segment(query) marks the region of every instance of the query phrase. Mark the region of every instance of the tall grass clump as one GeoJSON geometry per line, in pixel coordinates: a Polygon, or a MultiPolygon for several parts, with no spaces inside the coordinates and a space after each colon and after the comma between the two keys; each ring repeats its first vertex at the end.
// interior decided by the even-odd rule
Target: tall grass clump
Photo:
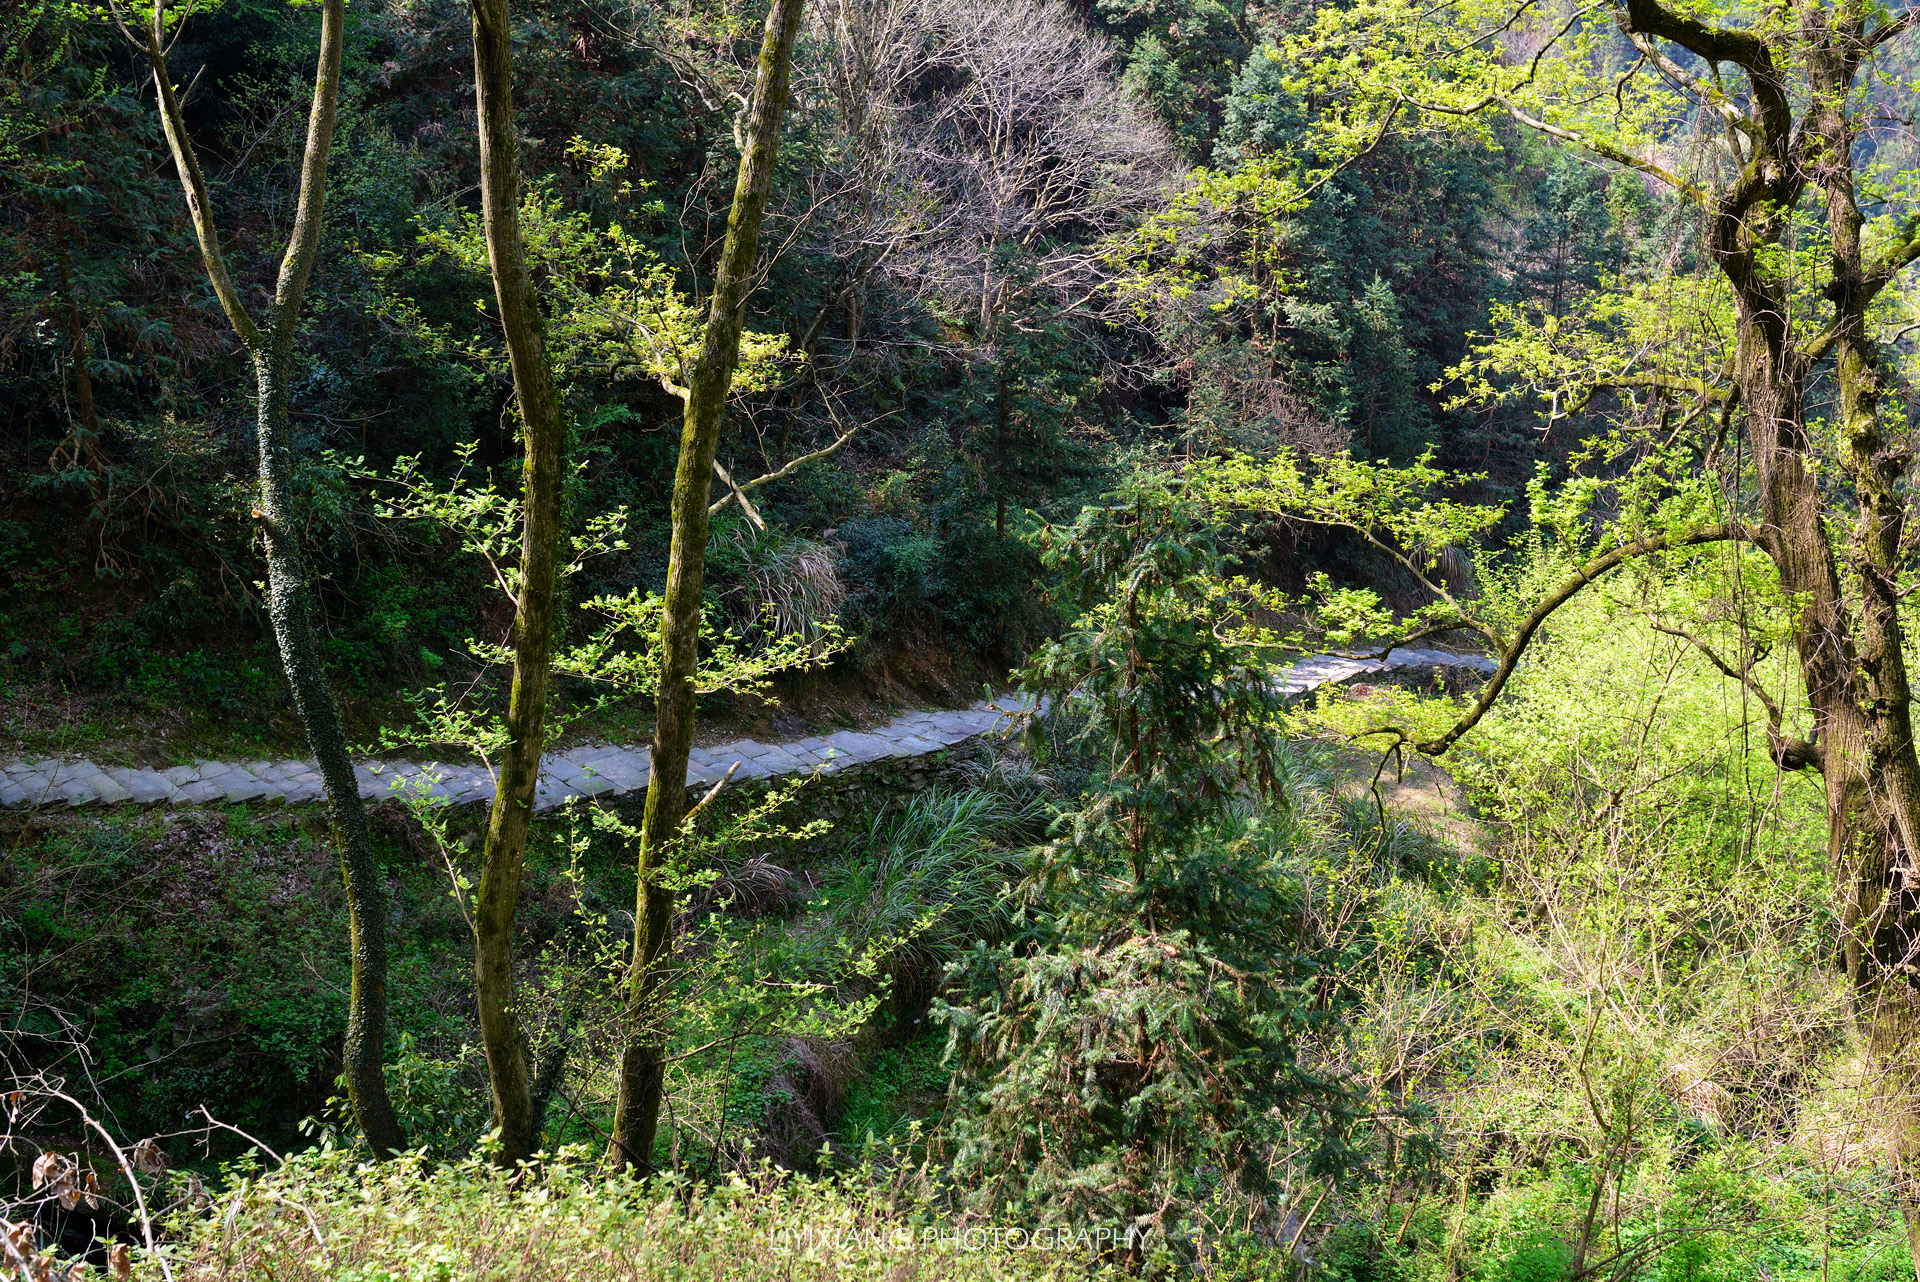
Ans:
{"type": "Polygon", "coordinates": [[[854,853],[829,876],[828,884],[839,930],[856,951],[875,941],[890,940],[886,963],[903,1003],[924,1005],[943,967],[975,940],[997,938],[1006,928],[1010,888],[1025,866],[1021,838],[1031,838],[1044,813],[1038,800],[980,788],[939,789],[916,794],[902,806],[880,810],[854,853]]]}

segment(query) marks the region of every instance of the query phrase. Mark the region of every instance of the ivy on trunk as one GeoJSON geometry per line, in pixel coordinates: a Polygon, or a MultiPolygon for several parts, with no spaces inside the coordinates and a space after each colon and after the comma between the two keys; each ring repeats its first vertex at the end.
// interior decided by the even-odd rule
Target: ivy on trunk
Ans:
{"type": "Polygon", "coordinates": [[[673,909],[674,892],[656,883],[668,848],[684,823],[686,774],[696,715],[696,680],[712,480],[718,440],[740,350],[745,307],[772,180],[802,0],[775,0],[768,14],[727,233],[714,283],[703,343],[686,392],[682,434],[671,507],[672,538],[660,634],[661,670],[649,784],[639,847],[636,927],[627,996],[627,1032],[620,1063],[618,1100],[608,1158],[617,1163],[650,1169],[664,1084],[665,1043],[650,1012],[673,909]]]}
{"type": "Polygon", "coordinates": [[[387,1156],[406,1147],[386,1089],[383,1067],[387,999],[387,895],[375,857],[341,719],[325,675],[312,619],[311,589],[301,548],[289,413],[293,346],[321,233],[328,158],[334,133],[344,37],[345,0],[323,0],[319,52],[293,224],[268,311],[256,321],[230,275],[215,223],[209,190],[185,122],[180,92],[168,73],[167,54],[180,29],[169,32],[164,3],[155,0],[150,21],[136,31],[116,5],[113,13],[123,35],[146,59],[155,85],[162,121],[207,274],[227,319],[252,361],[256,387],[257,488],[253,516],[265,550],[268,612],[295,704],[320,768],[349,903],[352,988],[343,1050],[349,1099],[374,1154],[387,1156]]]}

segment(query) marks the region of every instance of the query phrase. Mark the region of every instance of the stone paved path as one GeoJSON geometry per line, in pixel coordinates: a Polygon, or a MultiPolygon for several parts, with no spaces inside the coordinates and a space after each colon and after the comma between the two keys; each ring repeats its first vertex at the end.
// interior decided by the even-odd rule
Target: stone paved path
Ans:
{"type": "Polygon", "coordinates": [[[1328,683],[1341,683],[1359,675],[1395,671],[1418,671],[1434,669],[1463,669],[1491,676],[1499,667],[1498,661],[1485,656],[1454,653],[1431,649],[1406,648],[1393,650],[1385,661],[1334,654],[1319,654],[1297,661],[1283,679],[1287,693],[1303,693],[1328,683]]]}
{"type": "MultiPolygon", "coordinates": [[[[314,763],[306,760],[231,762],[207,761],[164,769],[102,768],[89,760],[14,760],[0,765],[0,808],[78,808],[96,805],[191,806],[228,803],[299,804],[321,800],[323,785],[314,763]]],[[[958,711],[909,712],[872,731],[847,731],[775,745],[745,739],[691,752],[688,786],[712,785],[737,761],[736,780],[839,770],[880,760],[921,758],[1009,725],[1009,718],[1029,706],[1017,695],[958,711]]],[[[547,756],[536,795],[536,809],[547,810],[579,797],[616,795],[645,790],[651,756],[648,748],[591,743],[547,756]]],[[[495,784],[486,770],[478,766],[370,760],[356,766],[362,797],[380,801],[406,789],[453,805],[492,799],[495,784]]],[[[1287,693],[1299,693],[1366,673],[1427,668],[1465,668],[1490,673],[1497,665],[1488,658],[1429,650],[1401,650],[1382,661],[1320,654],[1297,662],[1283,679],[1287,693]]]]}

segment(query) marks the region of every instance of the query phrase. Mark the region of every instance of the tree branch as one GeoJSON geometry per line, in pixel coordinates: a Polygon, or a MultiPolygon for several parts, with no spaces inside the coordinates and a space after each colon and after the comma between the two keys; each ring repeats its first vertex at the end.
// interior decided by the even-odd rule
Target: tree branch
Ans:
{"type": "Polygon", "coordinates": [[[328,161],[333,134],[344,40],[327,32],[329,26],[337,33],[344,24],[344,0],[329,0],[323,7],[322,55],[317,67],[306,141],[303,150],[294,222],[279,270],[269,326],[274,341],[291,341],[290,318],[300,307],[321,236],[328,161]]]}
{"type": "Polygon", "coordinates": [[[1473,708],[1437,739],[1422,739],[1397,726],[1379,726],[1355,734],[1354,739],[1386,734],[1430,757],[1441,755],[1479,722],[1494,703],[1532,639],[1551,614],[1598,578],[1630,560],[1656,552],[1734,540],[1754,541],[1753,531],[1738,523],[1722,523],[1675,535],[1663,533],[1645,536],[1614,548],[1582,565],[1566,580],[1540,601],[1516,632],[1513,642],[1506,648],[1500,664],[1473,708]]]}
{"type": "Polygon", "coordinates": [[[709,507],[709,515],[716,513],[730,501],[739,501],[745,516],[756,531],[765,532],[765,522],[745,495],[744,488],[735,482],[728,471],[716,457],[713,462],[713,469],[722,482],[729,487],[729,494],[709,507]]]}
{"type": "Polygon", "coordinates": [[[1870,51],[1884,44],[1900,37],[1920,22],[1920,6],[1917,6],[1896,18],[1886,23],[1866,38],[1866,49],[1870,51]]]}
{"type": "Polygon", "coordinates": [[[1816,742],[1789,737],[1783,731],[1783,710],[1762,685],[1752,678],[1752,663],[1738,672],[1700,639],[1680,629],[1671,627],[1649,617],[1649,624],[1657,631],[1688,642],[1722,673],[1740,684],[1759,699],[1767,714],[1770,758],[1783,770],[1797,770],[1812,767],[1824,771],[1824,755],[1816,742]]]}
{"type": "Polygon", "coordinates": [[[807,464],[829,456],[837,451],[856,435],[862,425],[855,425],[829,445],[792,460],[777,470],[755,478],[743,484],[736,483],[716,459],[715,471],[730,488],[730,493],[712,504],[709,509],[710,514],[715,514],[737,498],[758,528],[765,528],[745,498],[745,491],[785,478],[807,464]]]}
{"type": "Polygon", "coordinates": [[[1771,723],[1777,726],[1782,722],[1782,712],[1780,706],[1762,686],[1751,677],[1751,665],[1738,672],[1704,642],[1692,634],[1649,617],[1648,623],[1654,630],[1687,642],[1697,650],[1716,668],[1729,678],[1741,684],[1759,699],[1766,711],[1771,723]]]}
{"type": "Polygon", "coordinates": [[[1698,203],[1705,205],[1709,198],[1706,191],[1655,162],[1641,159],[1610,144],[1596,140],[1536,118],[1503,97],[1496,100],[1512,119],[1526,127],[1588,150],[1601,157],[1656,178],[1698,203]]]}
{"type": "Polygon", "coordinates": [[[783,479],[804,465],[832,455],[852,439],[860,429],[860,425],[856,425],[827,446],[792,460],[777,470],[746,482],[741,488],[749,490],[758,486],[783,479]]]}
{"type": "Polygon", "coordinates": [[[1758,113],[1770,136],[1783,140],[1791,134],[1791,110],[1769,47],[1763,39],[1749,32],[1713,27],[1693,17],[1684,17],[1662,6],[1657,0],[1624,0],[1618,11],[1618,25],[1624,34],[1644,33],[1682,46],[1711,64],[1732,62],[1747,73],[1758,113]]]}
{"type": "MultiPolygon", "coordinates": [[[[1863,282],[1863,291],[1870,300],[1889,284],[1905,268],[1920,258],[1920,233],[1920,227],[1909,225],[1910,238],[1867,272],[1863,282]]],[[[1920,223],[1920,219],[1915,219],[1913,223],[1920,223]]]]}
{"type": "MultiPolygon", "coordinates": [[[[173,84],[167,64],[163,0],[155,0],[150,27],[136,36],[123,18],[117,0],[110,0],[113,17],[123,36],[146,58],[155,84],[165,136],[174,159],[208,278],[225,313],[242,343],[252,354],[259,346],[262,338],[230,275],[219,240],[207,184],[185,124],[180,98],[173,84]]],[[[300,205],[306,205],[305,165],[300,205]]],[[[315,112],[319,112],[319,96],[316,92],[315,112]]],[[[310,126],[309,151],[314,143],[310,126]]]]}
{"type": "Polygon", "coordinates": [[[1798,352],[1800,359],[1810,366],[1822,359],[1831,349],[1837,341],[1841,332],[1838,326],[1830,325],[1798,352]]]}
{"type": "Polygon", "coordinates": [[[1618,390],[1624,388],[1640,388],[1660,392],[1688,393],[1710,404],[1723,404],[1732,393],[1728,388],[1715,386],[1706,380],[1653,373],[1641,374],[1622,374],[1595,379],[1588,387],[1586,393],[1576,400],[1570,400],[1566,409],[1555,414],[1554,418],[1565,418],[1584,410],[1594,394],[1601,390],[1618,390]]]}
{"type": "Polygon", "coordinates": [[[1382,120],[1379,129],[1370,143],[1360,151],[1336,164],[1333,168],[1298,193],[1297,199],[1305,201],[1350,166],[1372,154],[1387,137],[1394,122],[1400,112],[1411,101],[1402,93],[1382,120]]]}
{"type": "Polygon", "coordinates": [[[1395,649],[1405,649],[1415,642],[1430,637],[1458,631],[1471,631],[1485,635],[1485,627],[1461,615],[1454,618],[1431,624],[1395,640],[1378,651],[1360,656],[1364,658],[1386,660],[1395,649]]]}
{"type": "Polygon", "coordinates": [[[1634,45],[1666,75],[1720,115],[1727,123],[1739,127],[1750,123],[1742,110],[1727,99],[1726,95],[1716,87],[1705,83],[1660,51],[1648,36],[1638,31],[1628,31],[1627,35],[1634,45]]]}

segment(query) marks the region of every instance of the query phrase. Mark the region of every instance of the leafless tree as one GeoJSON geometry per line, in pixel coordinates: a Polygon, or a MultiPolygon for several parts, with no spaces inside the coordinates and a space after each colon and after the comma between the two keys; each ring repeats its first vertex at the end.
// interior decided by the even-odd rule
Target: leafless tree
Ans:
{"type": "Polygon", "coordinates": [[[847,141],[846,162],[866,178],[853,199],[840,202],[821,223],[822,234],[838,232],[859,248],[836,256],[882,275],[911,298],[936,298],[955,314],[963,303],[984,340],[1019,295],[1071,310],[1094,306],[1106,276],[1102,242],[1152,209],[1178,162],[1170,138],[1120,83],[1106,45],[1060,0],[828,0],[816,17],[822,53],[810,70],[817,97],[830,104],[847,141]]]}

